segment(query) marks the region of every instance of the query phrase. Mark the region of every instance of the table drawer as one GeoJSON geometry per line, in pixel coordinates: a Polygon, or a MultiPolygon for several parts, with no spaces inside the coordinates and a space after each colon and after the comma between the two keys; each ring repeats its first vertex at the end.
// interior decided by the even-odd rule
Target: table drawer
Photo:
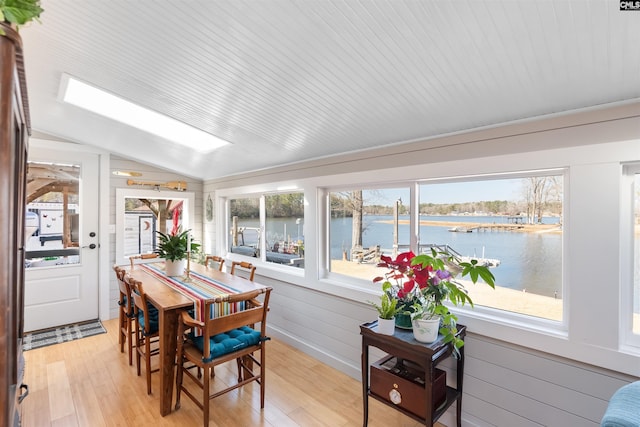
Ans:
{"type": "Polygon", "coordinates": [[[434,375],[432,387],[432,407],[428,408],[425,404],[425,374],[420,367],[407,360],[398,365],[397,357],[387,356],[370,365],[370,392],[375,395],[422,418],[430,418],[433,411],[446,401],[446,372],[434,368],[434,375]]]}

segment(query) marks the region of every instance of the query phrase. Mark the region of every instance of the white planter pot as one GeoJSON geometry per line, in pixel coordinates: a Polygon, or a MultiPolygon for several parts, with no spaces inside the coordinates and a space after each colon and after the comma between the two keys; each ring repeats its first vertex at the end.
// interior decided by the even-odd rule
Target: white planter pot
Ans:
{"type": "Polygon", "coordinates": [[[437,340],[440,323],[440,316],[435,318],[427,319],[415,319],[412,321],[414,338],[418,341],[424,343],[431,343],[437,340]]]}
{"type": "Polygon", "coordinates": [[[395,319],[382,319],[378,317],[378,322],[377,333],[385,335],[393,335],[395,331],[395,319]]]}
{"type": "Polygon", "coordinates": [[[171,276],[175,277],[184,275],[186,266],[186,260],[184,259],[182,260],[171,261],[167,260],[165,262],[165,272],[167,276],[171,276]]]}

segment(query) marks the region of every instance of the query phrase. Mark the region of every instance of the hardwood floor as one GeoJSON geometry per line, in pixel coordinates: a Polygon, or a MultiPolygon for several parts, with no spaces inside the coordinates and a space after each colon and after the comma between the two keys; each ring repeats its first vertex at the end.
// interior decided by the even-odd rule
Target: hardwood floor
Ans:
{"type": "MultiPolygon", "coordinates": [[[[25,352],[26,366],[25,383],[29,385],[29,396],[21,403],[24,427],[57,426],[97,427],[102,426],[196,426],[202,424],[202,411],[185,396],[180,409],[165,417],[160,416],[157,394],[159,386],[157,373],[152,375],[152,395],[147,395],[144,375],[137,377],[135,366],[129,366],[126,353],[120,353],[117,341],[117,318],[104,323],[108,333],[25,352]]],[[[271,340],[267,345],[266,399],[264,409],[260,410],[258,385],[254,383],[212,400],[210,425],[214,427],[353,426],[362,426],[362,403],[360,382],[277,340],[271,340]]],[[[412,427],[422,425],[370,398],[369,427],[412,427]]],[[[222,365],[216,368],[215,382],[235,381],[235,363],[222,365]]]]}

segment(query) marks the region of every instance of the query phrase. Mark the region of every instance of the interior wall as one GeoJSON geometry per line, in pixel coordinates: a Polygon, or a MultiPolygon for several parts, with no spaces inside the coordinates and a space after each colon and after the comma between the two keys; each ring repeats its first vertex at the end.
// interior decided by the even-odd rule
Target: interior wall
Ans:
{"type": "MultiPolygon", "coordinates": [[[[194,219],[193,234],[195,240],[202,241],[203,208],[203,185],[201,181],[130,160],[115,156],[111,156],[110,163],[109,196],[109,204],[110,208],[109,217],[110,230],[109,247],[109,265],[114,265],[116,257],[115,225],[116,221],[116,188],[146,188],[153,192],[153,187],[127,186],[127,180],[132,179],[136,181],[155,182],[161,183],[171,181],[186,181],[188,191],[195,193],[194,219]],[[113,171],[131,171],[143,173],[140,177],[113,176],[113,171]]],[[[119,289],[115,277],[111,271],[109,283],[109,318],[118,317],[118,307],[119,289]]],[[[177,195],[181,193],[176,191],[177,195]]]]}

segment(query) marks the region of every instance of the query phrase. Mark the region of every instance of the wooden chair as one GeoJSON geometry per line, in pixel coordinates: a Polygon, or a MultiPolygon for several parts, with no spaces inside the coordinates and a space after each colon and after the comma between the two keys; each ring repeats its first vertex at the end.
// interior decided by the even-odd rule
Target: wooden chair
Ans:
{"type": "Polygon", "coordinates": [[[126,271],[115,264],[113,268],[116,274],[117,281],[119,286],[119,299],[118,303],[119,307],[119,338],[120,350],[123,354],[125,345],[126,344],[128,348],[129,365],[133,365],[133,351],[134,329],[133,325],[134,321],[134,307],[129,284],[125,280],[126,271]]]}
{"type": "Polygon", "coordinates": [[[196,337],[192,334],[185,338],[178,341],[177,355],[178,367],[176,379],[176,410],[180,408],[180,399],[183,392],[203,410],[204,426],[209,427],[209,400],[254,381],[260,384],[260,405],[264,409],[266,360],[265,343],[269,339],[266,335],[266,318],[271,288],[267,288],[236,294],[219,296],[206,302],[205,312],[210,314],[214,304],[227,303],[245,303],[245,309],[232,314],[208,319],[202,322],[194,319],[185,312],[180,313],[178,335],[183,338],[188,328],[200,328],[202,336],[196,337]],[[210,371],[215,366],[236,359],[238,367],[238,382],[210,395],[210,371]],[[202,389],[202,397],[198,397],[182,384],[185,375],[202,389]],[[191,372],[191,368],[197,368],[198,376],[191,372]],[[255,331],[254,326],[260,322],[260,329],[255,331]],[[265,294],[261,303],[258,298],[261,294],[265,294]],[[259,351],[260,355],[259,360],[254,353],[259,351]],[[204,375],[199,375],[202,368],[204,375]]]}
{"type": "Polygon", "coordinates": [[[253,281],[255,273],[256,267],[252,264],[248,262],[242,261],[233,261],[230,273],[233,274],[237,274],[236,271],[236,267],[240,267],[239,270],[243,270],[242,269],[246,270],[249,275],[249,280],[253,281]]]}
{"type": "Polygon", "coordinates": [[[158,254],[154,253],[149,253],[145,254],[141,254],[135,255],[129,257],[131,269],[132,270],[134,269],[135,261],[136,260],[146,260],[151,259],[158,258],[158,254]]]}
{"type": "Polygon", "coordinates": [[[129,283],[134,303],[135,331],[136,347],[136,357],[137,375],[141,376],[141,358],[145,359],[145,367],[147,387],[147,394],[151,394],[151,373],[160,370],[158,368],[151,370],[151,357],[160,355],[158,345],[159,340],[158,313],[157,309],[148,302],[142,283],[136,279],[126,276],[125,279],[129,283]]]}
{"type": "Polygon", "coordinates": [[[225,260],[224,258],[214,255],[207,255],[205,258],[205,262],[204,264],[208,269],[209,265],[209,261],[214,261],[212,262],[218,263],[218,271],[222,271],[225,260]]]}

